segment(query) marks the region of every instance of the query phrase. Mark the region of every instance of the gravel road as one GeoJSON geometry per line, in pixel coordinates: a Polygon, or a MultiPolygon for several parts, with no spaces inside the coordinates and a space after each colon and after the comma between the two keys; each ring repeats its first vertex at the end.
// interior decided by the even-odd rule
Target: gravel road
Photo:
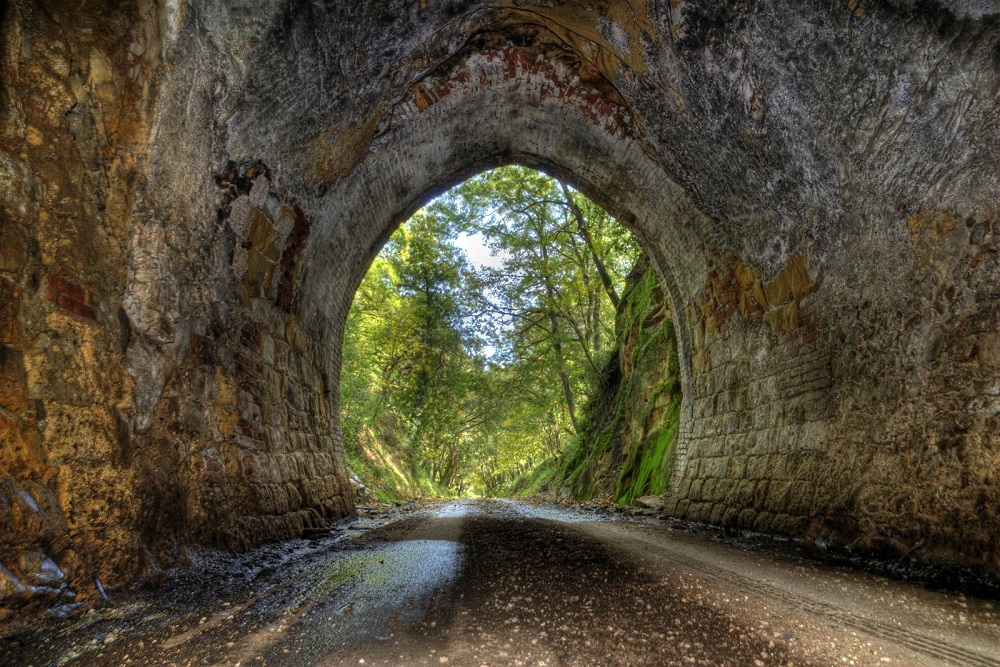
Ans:
{"type": "Polygon", "coordinates": [[[192,565],[159,589],[114,593],[109,603],[87,607],[75,616],[32,624],[0,641],[1,665],[522,665],[871,665],[1000,667],[1000,612],[995,601],[942,591],[718,539],[649,518],[626,520],[573,510],[509,501],[456,501],[359,521],[320,539],[285,542],[236,557],[206,552],[192,553],[192,565]]]}

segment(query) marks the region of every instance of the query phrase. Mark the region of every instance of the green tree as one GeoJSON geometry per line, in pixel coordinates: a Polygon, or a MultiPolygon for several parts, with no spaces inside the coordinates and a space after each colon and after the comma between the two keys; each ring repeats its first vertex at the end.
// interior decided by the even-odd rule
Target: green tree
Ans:
{"type": "Polygon", "coordinates": [[[558,180],[529,169],[507,166],[474,177],[431,203],[392,236],[361,285],[348,320],[343,357],[342,399],[345,435],[350,448],[365,430],[396,443],[413,476],[426,476],[439,489],[495,493],[542,460],[560,454],[577,429],[577,406],[591,396],[612,340],[614,317],[624,276],[638,254],[630,236],[597,206],[558,180]],[[455,243],[458,234],[480,233],[502,260],[500,268],[473,267],[455,243]]]}
{"type": "Polygon", "coordinates": [[[480,272],[483,289],[481,311],[494,317],[490,342],[508,362],[530,366],[533,372],[555,375],[562,394],[563,425],[575,433],[577,403],[589,396],[613,333],[614,310],[618,302],[618,287],[639,253],[628,233],[600,208],[564,184],[540,172],[520,167],[507,167],[480,174],[440,198],[428,209],[464,231],[481,231],[491,248],[505,259],[502,268],[480,272]]]}

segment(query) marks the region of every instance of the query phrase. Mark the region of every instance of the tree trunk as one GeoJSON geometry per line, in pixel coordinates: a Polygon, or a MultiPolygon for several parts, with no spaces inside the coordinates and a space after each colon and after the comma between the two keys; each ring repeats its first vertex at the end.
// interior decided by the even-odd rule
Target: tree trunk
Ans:
{"type": "Polygon", "coordinates": [[[567,204],[576,220],[579,231],[594,259],[595,265],[605,290],[613,306],[617,310],[620,300],[611,278],[603,262],[594,245],[585,221],[583,213],[573,198],[572,194],[567,185],[560,182],[561,187],[567,204]]]}
{"type": "Polygon", "coordinates": [[[559,334],[558,320],[554,304],[556,297],[555,290],[549,273],[548,262],[548,250],[544,235],[544,230],[538,231],[543,263],[543,274],[544,284],[547,300],[546,308],[551,328],[553,338],[552,343],[552,348],[557,360],[560,378],[570,419],[574,432],[578,432],[575,401],[573,394],[568,370],[559,334]]]}

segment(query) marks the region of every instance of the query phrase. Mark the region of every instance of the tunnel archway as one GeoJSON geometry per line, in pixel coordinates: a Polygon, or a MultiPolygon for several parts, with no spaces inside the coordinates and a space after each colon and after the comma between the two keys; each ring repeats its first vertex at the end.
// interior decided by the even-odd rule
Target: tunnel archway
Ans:
{"type": "Polygon", "coordinates": [[[630,232],[606,211],[553,176],[527,167],[505,166],[477,174],[428,203],[398,228],[373,262],[354,297],[344,335],[341,369],[341,421],[345,454],[352,472],[369,488],[355,502],[367,506],[374,490],[384,499],[460,494],[494,496],[541,483],[554,490],[567,479],[580,499],[607,494],[627,505],[637,497],[663,493],[673,466],[681,393],[673,318],[655,271],[630,232]]]}
{"type": "MultiPolygon", "coordinates": [[[[692,108],[711,108],[715,102],[680,96],[656,108],[660,139],[653,140],[648,128],[650,111],[633,102],[624,82],[608,75],[609,58],[631,63],[625,52],[603,45],[597,57],[548,29],[496,31],[488,19],[474,36],[388,98],[343,122],[322,125],[322,112],[309,116],[315,134],[298,142],[295,178],[311,221],[309,237],[296,261],[294,322],[307,333],[332,416],[337,414],[340,345],[350,301],[370,261],[394,228],[430,197],[478,170],[509,163],[538,167],[564,178],[627,224],[654,263],[676,317],[684,398],[678,447],[677,484],[668,492],[666,510],[673,515],[734,527],[822,537],[880,547],[889,543],[867,517],[874,506],[885,517],[923,493],[919,484],[907,484],[893,501],[881,497],[879,489],[902,470],[892,456],[872,448],[857,452],[852,434],[871,428],[850,407],[861,381],[846,359],[863,346],[864,327],[846,333],[838,320],[838,294],[879,263],[876,254],[855,255],[867,233],[842,214],[842,194],[828,192],[831,182],[815,175],[831,170],[824,154],[759,153],[761,145],[802,131],[787,119],[762,116],[752,80],[741,82],[739,112],[721,102],[725,112],[740,115],[739,133],[726,124],[699,127],[694,145],[675,144],[664,154],[664,128],[676,114],[679,127],[690,127],[692,108]],[[746,169],[745,180],[714,158],[726,185],[718,194],[693,153],[713,147],[746,169]],[[788,205],[775,155],[784,155],[782,168],[803,176],[796,203],[788,205]],[[709,127],[725,128],[727,140],[707,135],[709,127]],[[825,210],[801,206],[814,201],[831,205],[825,210]]],[[[947,228],[948,213],[918,212],[911,225],[911,244],[947,228]]],[[[231,129],[230,148],[253,154],[264,136],[252,129],[231,129]]],[[[877,388],[865,411],[894,402],[892,383],[872,381],[877,388]]],[[[339,422],[333,417],[329,431],[335,468],[341,465],[339,422]]],[[[944,462],[930,464],[925,475],[959,483],[944,462]]],[[[264,80],[248,83],[246,96],[273,99],[264,80]]],[[[664,53],[661,76],[672,70],[673,46],[664,53]]],[[[912,266],[913,280],[924,274],[919,262],[912,266]]],[[[897,436],[882,431],[876,439],[896,441],[897,436]]],[[[978,531],[983,546],[996,538],[978,531]]],[[[707,70],[726,78],[727,73],[706,64],[707,70]]],[[[445,41],[454,37],[446,30],[436,38],[445,41]]],[[[975,501],[962,490],[963,503],[975,501]]]]}
{"type": "MultiPolygon", "coordinates": [[[[679,474],[665,511],[686,518],[910,553],[998,569],[997,490],[998,266],[996,13],[974,2],[804,4],[789,12],[734,3],[600,1],[592,3],[261,3],[245,13],[220,4],[108,3],[94,10],[8,2],[2,31],[7,50],[4,91],[0,267],[1,476],[19,488],[35,490],[46,521],[5,522],[4,544],[53,554],[83,575],[125,579],[175,561],[188,541],[239,547],[292,535],[350,513],[336,421],[340,339],[351,297],[373,255],[397,223],[429,197],[477,170],[510,162],[543,168],[571,182],[630,227],[658,270],[676,316],[684,387],[679,474]]],[[[19,492],[11,492],[12,506],[31,508],[19,492]]]]}
{"type": "MultiPolygon", "coordinates": [[[[610,103],[595,88],[583,83],[571,68],[533,62],[516,48],[491,53],[470,64],[470,72],[451,72],[440,81],[425,81],[392,115],[392,124],[383,130],[377,153],[360,161],[338,196],[329,198],[317,220],[338,221],[315,229],[307,260],[317,264],[304,285],[305,303],[319,304],[334,360],[330,374],[338,378],[343,324],[358,285],[381,246],[404,220],[441,192],[476,173],[509,163],[537,168],[565,179],[624,223],[653,262],[681,324],[677,327],[684,385],[690,383],[690,337],[680,305],[688,302],[704,281],[706,261],[701,255],[719,232],[676,183],[657,167],[630,134],[628,113],[610,103]],[[428,87],[437,90],[435,102],[423,109],[420,101],[428,87]]],[[[682,407],[685,433],[691,410],[689,401],[682,407]]],[[[678,471],[683,469],[685,443],[679,444],[678,471]]]]}

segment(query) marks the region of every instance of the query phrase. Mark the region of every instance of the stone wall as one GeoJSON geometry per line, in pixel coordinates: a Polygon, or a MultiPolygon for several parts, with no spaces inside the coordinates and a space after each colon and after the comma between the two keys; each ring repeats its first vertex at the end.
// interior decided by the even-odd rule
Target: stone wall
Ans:
{"type": "Polygon", "coordinates": [[[326,189],[312,258],[320,266],[305,287],[311,300],[340,322],[369,259],[398,222],[436,189],[497,162],[518,161],[567,177],[630,226],[660,272],[675,313],[685,399],[675,474],[666,507],[678,516],[736,527],[785,533],[926,559],[960,562],[996,570],[1000,534],[987,516],[997,508],[998,441],[990,426],[1000,406],[992,393],[998,368],[989,333],[998,329],[994,294],[996,243],[988,232],[997,216],[995,164],[982,142],[996,142],[996,105],[956,109],[978,86],[997,86],[988,62],[999,38],[995,24],[884,7],[857,12],[837,3],[790,28],[782,15],[713,14],[685,5],[672,22],[680,37],[650,48],[673,78],[612,73],[613,91],[600,78],[607,60],[567,51],[550,20],[579,20],[575,14],[485,35],[415,81],[406,96],[376,114],[370,151],[329,152],[347,163],[305,162],[326,189]],[[960,374],[930,359],[926,344],[945,331],[959,333],[970,353],[960,374]],[[894,34],[937,53],[939,87],[915,92],[928,61],[901,42],[888,51],[876,49],[872,36],[894,34]],[[837,64],[786,56],[795,35],[824,44],[837,64]],[[918,193],[905,175],[929,163],[937,164],[935,195],[918,193]],[[980,84],[962,78],[959,62],[985,68],[980,84]],[[905,133],[871,117],[876,103],[905,133]],[[842,106],[855,110],[850,124],[828,112],[842,106]],[[660,91],[655,110],[638,80],[660,91]],[[753,43],[754,60],[726,51],[753,43]],[[959,443],[945,459],[937,455],[942,440],[959,443]],[[858,81],[868,78],[870,100],[857,92],[858,81]],[[849,63],[873,56],[860,74],[849,63]],[[954,300],[928,309],[927,298],[954,300]],[[865,30],[852,46],[841,38],[865,30]],[[903,90],[912,110],[899,106],[903,90]]]}
{"type": "Polygon", "coordinates": [[[998,265],[999,12],[973,0],[796,3],[658,1],[289,3],[277,1],[86,4],[8,0],[3,7],[0,160],[0,524],[5,591],[46,575],[48,557],[74,582],[123,581],[182,560],[185,542],[239,546],[286,536],[351,511],[340,449],[337,396],[342,329],[351,298],[368,265],[396,225],[434,194],[480,169],[512,161],[546,169],[576,184],[631,228],[658,270],[675,323],[684,402],[669,509],[689,518],[815,537],[1000,570],[1000,502],[998,265]]]}
{"type": "Polygon", "coordinates": [[[133,187],[140,172],[149,108],[146,92],[158,56],[147,48],[155,28],[134,7],[119,12],[112,3],[89,6],[86,12],[67,11],[62,3],[13,3],[0,4],[2,37],[0,119],[0,599],[58,598],[68,579],[82,582],[135,573],[137,506],[125,409],[132,384],[121,360],[127,323],[119,308],[124,287],[133,187]],[[130,553],[119,557],[118,546],[130,553]]]}
{"type": "Polygon", "coordinates": [[[733,258],[724,272],[713,271],[703,297],[694,306],[694,412],[687,463],[668,496],[668,510],[686,518],[732,527],[802,536],[899,557],[972,564],[996,571],[1000,533],[988,517],[997,507],[999,405],[997,379],[1000,363],[995,341],[1000,319],[995,282],[1000,256],[994,212],[988,209],[962,219],[948,211],[918,212],[907,219],[907,239],[896,252],[908,258],[878,277],[846,279],[832,266],[819,283],[796,258],[768,284],[733,258]]]}
{"type": "Polygon", "coordinates": [[[812,303],[820,300],[817,285],[800,255],[791,256],[787,265],[770,280],[763,280],[760,271],[745,265],[737,255],[716,258],[704,292],[688,306],[693,343],[691,396],[693,419],[685,444],[688,454],[672,484],[667,510],[693,520],[762,531],[800,534],[812,518],[830,518],[830,507],[812,505],[834,409],[830,396],[831,383],[830,354],[812,303]]]}
{"type": "MultiPolygon", "coordinates": [[[[138,486],[154,492],[142,494],[136,527],[141,537],[141,562],[149,576],[158,576],[162,567],[177,562],[181,544],[192,542],[229,549],[241,549],[323,527],[353,513],[342,450],[335,441],[329,382],[322,349],[306,334],[296,314],[300,296],[296,283],[302,253],[313,223],[275,182],[267,166],[257,161],[227,162],[212,180],[214,213],[180,230],[185,243],[161,242],[154,253],[134,253],[124,300],[133,335],[124,356],[135,385],[131,427],[140,453],[134,460],[138,486]],[[163,289],[163,281],[173,281],[177,291],[163,289]],[[177,266],[189,269],[186,281],[177,266]]],[[[136,236],[155,239],[172,232],[159,219],[145,218],[136,236]]]]}
{"type": "Polygon", "coordinates": [[[672,317],[654,271],[647,261],[640,260],[632,269],[623,289],[615,320],[615,349],[606,361],[593,396],[583,408],[577,440],[560,459],[561,470],[554,477],[552,491],[560,492],[564,489],[577,499],[588,500],[595,497],[627,505],[644,496],[662,495],[668,488],[675,462],[681,399],[676,342],[672,317]]]}
{"type": "Polygon", "coordinates": [[[184,210],[152,203],[164,185],[148,140],[159,133],[153,113],[178,19],[168,8],[117,3],[73,9],[60,2],[2,4],[3,74],[0,167],[0,605],[66,602],[73,587],[81,596],[96,595],[95,578],[109,588],[138,576],[161,577],[165,567],[183,562],[185,542],[239,549],[320,527],[352,512],[341,453],[334,442],[329,382],[322,353],[298,323],[296,277],[312,223],[257,162],[223,163],[198,178],[204,184],[197,208],[184,210]]]}

